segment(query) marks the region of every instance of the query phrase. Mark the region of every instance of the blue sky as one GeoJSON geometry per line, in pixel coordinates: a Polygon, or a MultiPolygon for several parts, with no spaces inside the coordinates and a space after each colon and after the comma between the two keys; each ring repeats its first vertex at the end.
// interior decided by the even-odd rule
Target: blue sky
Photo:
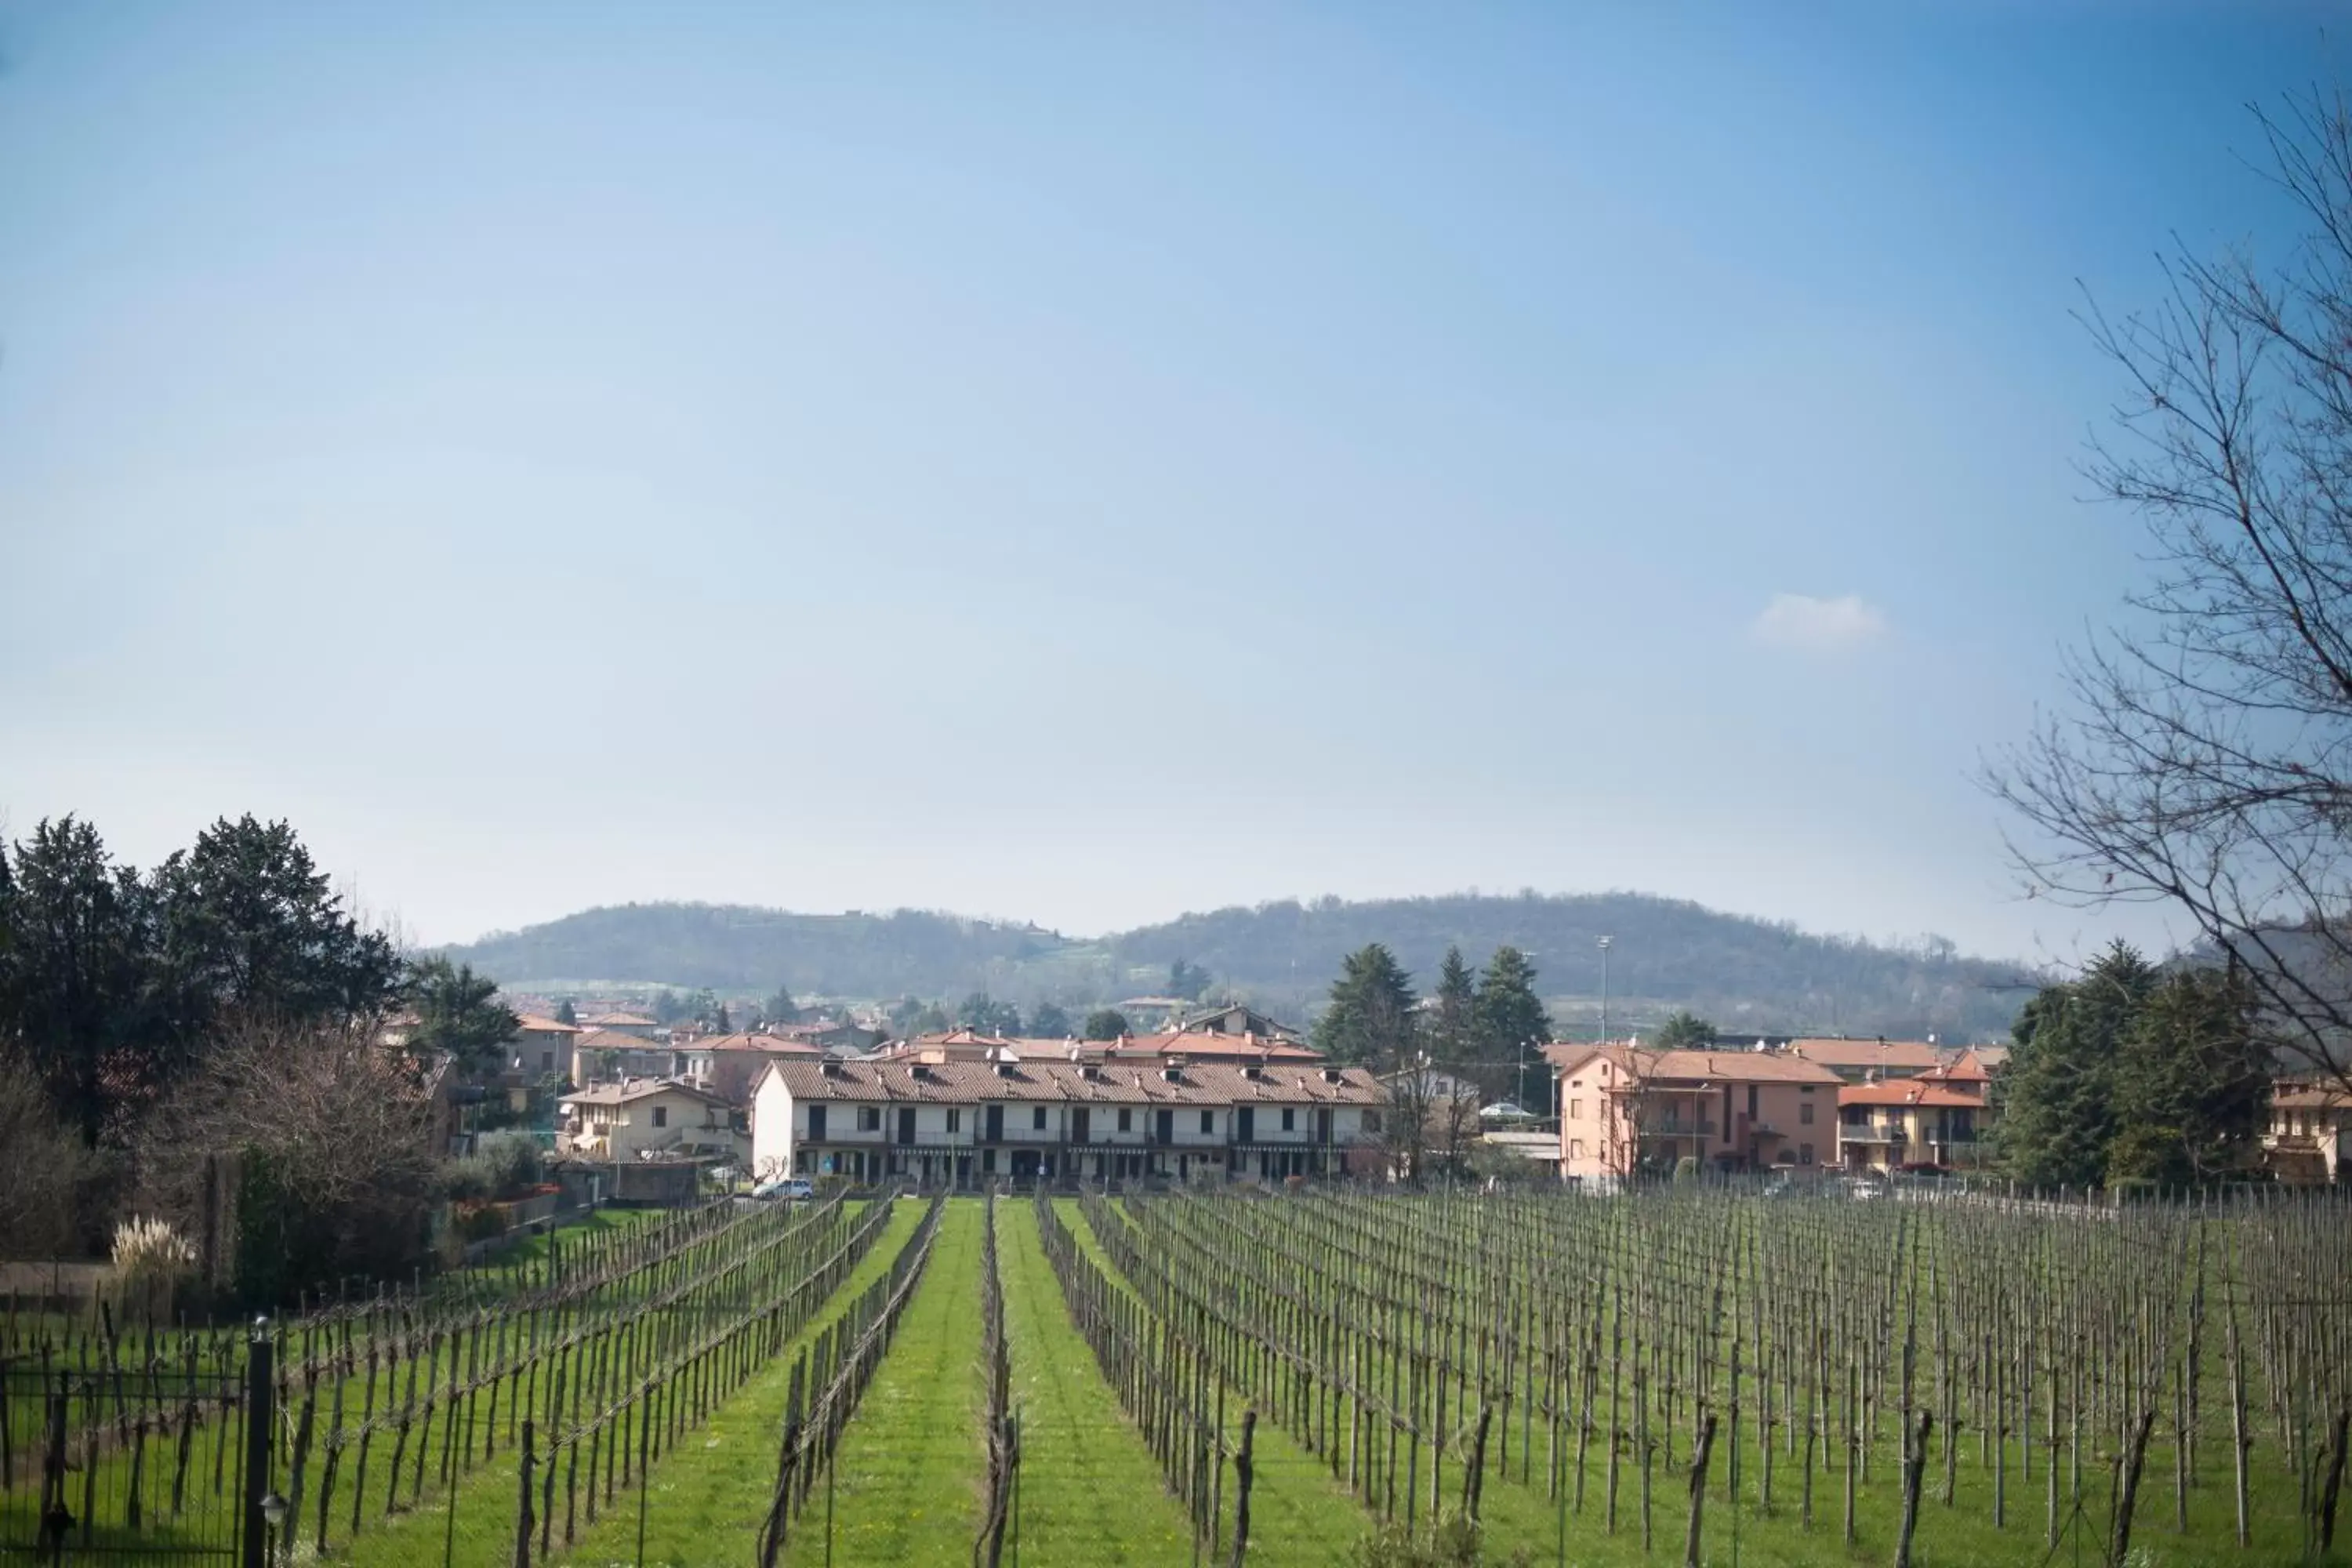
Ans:
{"type": "Polygon", "coordinates": [[[0,809],[12,831],[76,810],[142,865],[225,811],[287,816],[367,902],[435,942],[626,899],[713,898],[816,909],[935,906],[1087,931],[1283,895],[1635,888],[1871,936],[1946,932],[1973,949],[2063,959],[2133,919],[2071,916],[2021,899],[1974,769],[2055,696],[2060,647],[2110,614],[2136,571],[2131,519],[2085,503],[2074,463],[2117,384],[2071,321],[2078,279],[2116,308],[2152,299],[2160,245],[2285,244],[2279,204],[2240,163],[2257,144],[2245,108],[2338,69],[2320,9],[2083,4],[1484,6],[0,5],[0,809]]]}

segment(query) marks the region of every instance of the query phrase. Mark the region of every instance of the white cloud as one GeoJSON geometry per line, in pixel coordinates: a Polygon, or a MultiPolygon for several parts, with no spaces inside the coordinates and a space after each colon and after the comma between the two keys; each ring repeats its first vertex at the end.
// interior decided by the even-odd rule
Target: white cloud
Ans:
{"type": "Polygon", "coordinates": [[[1886,621],[1879,610],[1853,595],[1832,598],[1780,592],[1752,623],[1753,636],[1764,645],[1817,653],[1832,653],[1861,646],[1885,635],[1886,621]]]}

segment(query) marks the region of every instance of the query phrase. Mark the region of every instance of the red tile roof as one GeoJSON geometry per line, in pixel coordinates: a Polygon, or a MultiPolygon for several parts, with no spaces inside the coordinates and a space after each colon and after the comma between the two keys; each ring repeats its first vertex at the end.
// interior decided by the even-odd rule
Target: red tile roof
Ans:
{"type": "Polygon", "coordinates": [[[1826,1066],[1848,1068],[1882,1068],[1908,1070],[1922,1070],[1940,1065],[1947,1058],[1945,1050],[1931,1042],[1841,1038],[1802,1038],[1791,1041],[1785,1048],[1789,1054],[1826,1066]]]}
{"type": "Polygon", "coordinates": [[[749,1051],[781,1057],[791,1056],[816,1058],[824,1056],[822,1048],[803,1040],[755,1032],[715,1035],[699,1038],[692,1042],[692,1049],[730,1052],[749,1051]]]}
{"type": "Polygon", "coordinates": [[[1979,1096],[1957,1088],[1923,1080],[1914,1079],[1845,1086],[1837,1092],[1840,1106],[1907,1107],[1983,1110],[1987,1102],[1979,1096]]]}
{"type": "Polygon", "coordinates": [[[793,1058],[775,1059],[764,1076],[778,1076],[794,1098],[824,1101],[916,1101],[961,1103],[992,1100],[1207,1106],[1252,1103],[1302,1105],[1386,1103],[1387,1092],[1366,1068],[1310,1069],[1285,1064],[1255,1071],[1234,1062],[1189,1063],[1178,1070],[1148,1065],[1034,1060],[1003,1064],[953,1060],[930,1064],[902,1060],[821,1063],[793,1058]]]}
{"type": "Polygon", "coordinates": [[[1544,1054],[1559,1070],[1570,1070],[1597,1057],[1607,1059],[1642,1084],[1658,1088],[1666,1084],[1778,1082],[1830,1086],[1843,1081],[1826,1067],[1780,1053],[1733,1049],[1665,1050],[1619,1044],[1571,1046],[1557,1044],[1544,1047],[1544,1054]]]}

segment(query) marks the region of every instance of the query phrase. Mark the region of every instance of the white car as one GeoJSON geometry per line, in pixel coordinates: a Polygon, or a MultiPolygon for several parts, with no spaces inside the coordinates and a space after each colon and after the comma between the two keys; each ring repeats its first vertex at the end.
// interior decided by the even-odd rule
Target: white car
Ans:
{"type": "Polygon", "coordinates": [[[761,1184],[752,1189],[752,1197],[763,1200],[782,1199],[790,1201],[805,1200],[814,1197],[814,1187],[808,1180],[798,1178],[776,1178],[761,1184]]]}

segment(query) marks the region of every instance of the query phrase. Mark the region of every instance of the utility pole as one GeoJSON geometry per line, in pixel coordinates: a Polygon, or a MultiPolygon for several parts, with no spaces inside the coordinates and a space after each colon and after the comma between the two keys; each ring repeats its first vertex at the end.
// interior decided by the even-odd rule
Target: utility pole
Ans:
{"type": "Polygon", "coordinates": [[[1604,1044],[1611,1040],[1609,1002],[1609,953],[1614,939],[1610,935],[1605,934],[1599,937],[1597,944],[1601,954],[1601,1039],[1604,1044]]]}

